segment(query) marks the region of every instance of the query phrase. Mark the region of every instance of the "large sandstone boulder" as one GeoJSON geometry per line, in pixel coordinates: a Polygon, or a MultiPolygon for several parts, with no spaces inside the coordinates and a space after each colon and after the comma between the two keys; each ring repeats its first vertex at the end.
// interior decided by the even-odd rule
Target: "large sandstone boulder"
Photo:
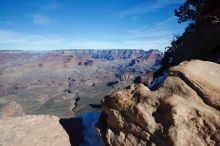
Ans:
{"type": "Polygon", "coordinates": [[[143,145],[166,146],[208,146],[220,145],[220,113],[219,109],[220,85],[220,65],[214,63],[195,60],[196,61],[186,62],[176,67],[171,68],[168,76],[160,88],[154,91],[150,91],[147,87],[141,84],[135,86],[133,85],[124,90],[116,92],[109,96],[106,96],[102,103],[103,111],[99,121],[96,126],[98,135],[102,141],[103,145],[118,146],[122,145],[131,146],[143,145]]]}
{"type": "Polygon", "coordinates": [[[180,64],[179,66],[173,67],[170,70],[170,72],[175,74],[181,77],[192,89],[196,90],[205,103],[219,110],[220,110],[220,76],[219,78],[220,72],[220,65],[211,62],[195,60],[195,61],[180,64]]]}
{"type": "Polygon", "coordinates": [[[68,135],[59,122],[59,118],[55,117],[56,116],[36,115],[38,116],[32,115],[27,115],[29,116],[24,116],[13,118],[8,118],[0,120],[0,146],[70,146],[69,138],[68,135]]]}

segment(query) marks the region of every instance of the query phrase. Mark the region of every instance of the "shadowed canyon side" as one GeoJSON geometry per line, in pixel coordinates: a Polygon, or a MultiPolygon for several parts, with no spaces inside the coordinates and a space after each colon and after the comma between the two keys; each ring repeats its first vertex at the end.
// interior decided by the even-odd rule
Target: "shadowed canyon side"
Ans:
{"type": "Polygon", "coordinates": [[[189,62],[184,62],[179,65],[169,69],[169,75],[164,81],[161,87],[154,91],[150,91],[149,88],[141,84],[137,85],[133,85],[124,90],[119,91],[105,97],[102,103],[103,111],[98,123],[96,125],[98,134],[102,141],[103,145],[114,146],[127,145],[134,146],[138,145],[177,146],[181,146],[198,145],[202,146],[213,145],[220,145],[220,113],[219,108],[220,98],[220,65],[218,64],[206,61],[193,60],[189,62]]]}
{"type": "Polygon", "coordinates": [[[152,81],[152,73],[160,67],[160,62],[163,56],[161,52],[157,50],[144,51],[142,50],[65,50],[58,50],[56,51],[0,51],[0,117],[10,117],[28,114],[45,114],[54,115],[63,118],[71,117],[92,111],[99,111],[100,107],[100,100],[104,96],[134,83],[134,82],[139,83],[141,82],[147,84],[152,81]]]}

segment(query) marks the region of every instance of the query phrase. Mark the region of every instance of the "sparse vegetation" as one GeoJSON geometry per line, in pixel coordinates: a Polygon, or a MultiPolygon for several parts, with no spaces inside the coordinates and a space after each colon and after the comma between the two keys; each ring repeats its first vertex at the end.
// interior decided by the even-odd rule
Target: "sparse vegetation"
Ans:
{"type": "MultiPolygon", "coordinates": [[[[179,8],[174,10],[174,13],[177,18],[178,16],[178,23],[189,23],[184,32],[182,35],[176,35],[173,40],[169,46],[165,48],[165,56],[163,62],[163,66],[166,68],[173,65],[178,64],[171,61],[172,56],[173,57],[177,57],[174,55],[178,55],[176,53],[181,46],[185,43],[187,37],[196,31],[209,26],[216,24],[220,22],[220,4],[219,0],[186,0],[184,4],[179,7],[179,8]]],[[[189,58],[192,59],[194,58],[189,58]]]]}

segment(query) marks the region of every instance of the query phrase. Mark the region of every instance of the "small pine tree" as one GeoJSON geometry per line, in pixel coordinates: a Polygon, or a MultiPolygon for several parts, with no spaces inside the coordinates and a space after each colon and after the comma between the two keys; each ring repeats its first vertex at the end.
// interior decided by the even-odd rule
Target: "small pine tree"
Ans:
{"type": "Polygon", "coordinates": [[[191,26],[193,24],[197,27],[204,24],[213,23],[219,22],[220,18],[220,0],[186,0],[186,2],[177,9],[174,10],[174,14],[178,17],[178,22],[180,23],[187,22],[187,21],[191,22],[191,26]]]}

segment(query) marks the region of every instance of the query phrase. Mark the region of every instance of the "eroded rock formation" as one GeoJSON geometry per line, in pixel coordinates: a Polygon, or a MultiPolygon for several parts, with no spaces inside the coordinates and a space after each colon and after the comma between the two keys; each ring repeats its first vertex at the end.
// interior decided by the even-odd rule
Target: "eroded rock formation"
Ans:
{"type": "Polygon", "coordinates": [[[150,91],[147,87],[141,84],[135,86],[133,85],[124,90],[116,92],[109,96],[106,96],[102,103],[103,111],[98,123],[96,125],[98,134],[102,141],[103,145],[118,146],[122,145],[131,146],[141,145],[172,146],[187,146],[191,145],[195,146],[220,145],[220,113],[219,109],[220,93],[220,65],[205,61],[194,60],[190,62],[185,62],[178,66],[174,67],[169,70],[169,75],[160,88],[154,91],[150,91]]]}

